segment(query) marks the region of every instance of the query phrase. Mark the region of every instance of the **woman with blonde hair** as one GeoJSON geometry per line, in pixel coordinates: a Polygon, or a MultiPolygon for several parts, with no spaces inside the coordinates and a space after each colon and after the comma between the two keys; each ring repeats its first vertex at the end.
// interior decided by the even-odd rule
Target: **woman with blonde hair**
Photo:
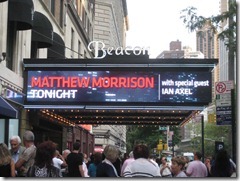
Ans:
{"type": "Polygon", "coordinates": [[[113,164],[117,159],[119,155],[119,151],[116,146],[111,145],[107,145],[104,149],[103,153],[105,158],[100,164],[98,164],[96,171],[96,177],[119,177],[116,169],[113,164]]]}
{"type": "Polygon", "coordinates": [[[174,157],[170,160],[172,161],[171,168],[171,172],[172,170],[173,177],[187,177],[187,176],[183,170],[184,170],[185,163],[186,165],[185,158],[182,156],[176,156],[178,157],[174,157]]]}
{"type": "Polygon", "coordinates": [[[0,177],[13,177],[17,176],[15,174],[15,164],[12,158],[9,150],[8,149],[7,145],[5,143],[1,143],[0,146],[0,177]]]}

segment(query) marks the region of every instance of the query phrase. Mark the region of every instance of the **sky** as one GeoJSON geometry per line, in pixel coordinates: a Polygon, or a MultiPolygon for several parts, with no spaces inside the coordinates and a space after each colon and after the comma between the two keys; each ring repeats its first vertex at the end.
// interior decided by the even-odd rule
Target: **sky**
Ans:
{"type": "Polygon", "coordinates": [[[182,42],[182,46],[190,46],[194,52],[196,49],[196,32],[190,32],[185,26],[180,18],[181,14],[179,13],[184,9],[190,6],[197,8],[197,15],[208,17],[219,14],[219,0],[127,0],[127,4],[129,25],[129,30],[127,31],[126,44],[128,46],[134,47],[138,46],[143,47],[150,47],[150,58],[156,58],[161,52],[165,50],[169,50],[169,46],[170,42],[178,40],[182,42]]]}

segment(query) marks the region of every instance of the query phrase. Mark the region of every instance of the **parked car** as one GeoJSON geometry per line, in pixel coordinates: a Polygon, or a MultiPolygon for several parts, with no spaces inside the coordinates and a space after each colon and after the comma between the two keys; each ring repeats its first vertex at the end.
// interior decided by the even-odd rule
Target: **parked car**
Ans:
{"type": "Polygon", "coordinates": [[[193,161],[194,159],[194,153],[190,152],[185,152],[184,151],[183,156],[187,156],[189,159],[189,161],[193,161]]]}

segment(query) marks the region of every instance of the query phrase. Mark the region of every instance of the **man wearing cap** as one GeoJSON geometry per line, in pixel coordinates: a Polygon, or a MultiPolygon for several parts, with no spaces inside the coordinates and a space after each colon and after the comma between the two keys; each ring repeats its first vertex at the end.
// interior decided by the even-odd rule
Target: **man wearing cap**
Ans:
{"type": "Polygon", "coordinates": [[[23,141],[24,145],[26,148],[23,153],[19,158],[19,160],[15,163],[15,167],[18,172],[18,176],[23,177],[25,177],[28,170],[30,166],[32,166],[34,162],[34,160],[36,153],[36,148],[34,144],[34,135],[32,131],[26,131],[23,136],[23,141]]]}

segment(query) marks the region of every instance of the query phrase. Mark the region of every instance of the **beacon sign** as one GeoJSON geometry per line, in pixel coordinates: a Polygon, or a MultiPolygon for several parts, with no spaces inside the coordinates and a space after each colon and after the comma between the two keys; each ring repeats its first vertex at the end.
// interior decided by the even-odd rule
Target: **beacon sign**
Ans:
{"type": "Polygon", "coordinates": [[[117,55],[130,55],[130,52],[137,56],[142,55],[146,55],[150,51],[150,47],[142,47],[138,46],[134,47],[128,46],[126,48],[120,47],[114,48],[116,47],[110,47],[106,48],[106,46],[103,42],[99,41],[93,41],[88,44],[88,49],[90,52],[94,52],[94,58],[97,59],[102,59],[106,57],[107,55],[111,55],[110,56],[114,54],[117,55]]]}

